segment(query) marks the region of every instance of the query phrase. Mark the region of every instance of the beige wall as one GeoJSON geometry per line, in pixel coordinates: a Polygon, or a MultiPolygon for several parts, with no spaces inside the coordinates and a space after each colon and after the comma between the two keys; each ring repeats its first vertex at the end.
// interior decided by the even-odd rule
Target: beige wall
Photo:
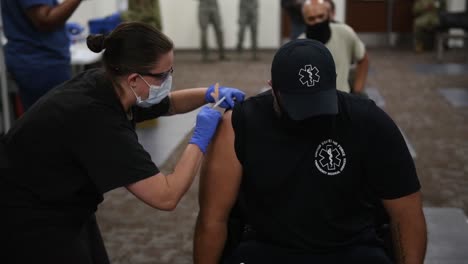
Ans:
{"type": "MultiPolygon", "coordinates": [[[[198,23],[197,13],[198,1],[194,0],[160,0],[161,5],[164,31],[174,40],[177,47],[190,49],[199,47],[200,39],[199,37],[200,33],[198,23]]],[[[258,44],[260,48],[274,48],[279,45],[280,33],[280,8],[279,1],[267,0],[259,0],[259,7],[258,44]]],[[[218,0],[220,11],[222,17],[226,47],[231,48],[235,47],[237,40],[238,23],[237,25],[239,0],[218,0]]],[[[210,27],[209,34],[209,45],[215,48],[215,40],[213,31],[210,27]]],[[[250,37],[247,32],[245,45],[250,43],[250,37]]]]}
{"type": "MultiPolygon", "coordinates": [[[[160,0],[162,13],[163,31],[172,38],[177,48],[186,49],[195,49],[199,47],[199,30],[197,16],[197,11],[198,1],[194,0],[160,0]]],[[[280,23],[280,8],[279,1],[273,0],[259,0],[259,27],[258,44],[260,48],[274,48],[279,45],[280,23]]],[[[120,0],[88,0],[83,2],[70,19],[72,21],[87,25],[87,21],[93,18],[106,16],[115,12],[122,1],[120,0]]],[[[236,44],[238,25],[237,26],[239,0],[218,0],[221,14],[223,17],[223,24],[225,35],[226,48],[234,48],[236,44]]],[[[209,42],[210,46],[215,47],[215,43],[214,34],[210,28],[209,37],[209,42]]],[[[246,45],[250,44],[250,36],[246,33],[246,45]]]]}
{"type": "MultiPolygon", "coordinates": [[[[165,33],[173,39],[177,48],[184,49],[195,49],[199,47],[199,30],[197,16],[198,0],[160,0],[162,12],[162,19],[165,33]]],[[[260,9],[259,12],[259,48],[275,48],[279,46],[280,32],[280,0],[259,0],[260,9]]],[[[92,18],[103,17],[117,11],[118,7],[129,0],[87,0],[82,2],[78,9],[70,19],[72,21],[87,25],[87,21],[92,18]]],[[[238,27],[237,22],[239,0],[218,0],[221,14],[223,18],[226,48],[234,48],[236,44],[238,27]]],[[[335,0],[336,6],[336,19],[345,22],[346,0],[335,0]]],[[[459,0],[448,0],[448,11],[460,11],[465,10],[465,1],[459,0]]],[[[211,47],[215,47],[215,39],[211,28],[209,34],[209,43],[211,47]]],[[[246,33],[246,45],[250,44],[250,36],[246,33]]]]}
{"type": "Polygon", "coordinates": [[[82,1],[80,5],[69,20],[70,21],[79,23],[87,26],[87,21],[93,18],[104,17],[113,13],[117,11],[117,0],[85,0],[87,1],[82,1]]]}
{"type": "Polygon", "coordinates": [[[461,11],[466,10],[465,3],[467,2],[463,0],[447,0],[447,7],[448,11],[457,12],[461,11]]]}

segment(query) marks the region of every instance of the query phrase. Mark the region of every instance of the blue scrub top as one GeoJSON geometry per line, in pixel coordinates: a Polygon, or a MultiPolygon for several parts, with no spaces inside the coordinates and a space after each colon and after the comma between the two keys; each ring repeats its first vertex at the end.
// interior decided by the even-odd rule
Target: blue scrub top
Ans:
{"type": "Polygon", "coordinates": [[[8,68],[14,68],[18,69],[25,68],[33,68],[66,64],[70,65],[70,51],[69,49],[70,41],[66,34],[65,25],[59,27],[55,30],[50,32],[38,31],[34,26],[25,13],[27,9],[39,5],[45,5],[54,6],[58,5],[57,0],[1,0],[3,25],[5,35],[8,41],[5,47],[5,59],[8,68]]]}

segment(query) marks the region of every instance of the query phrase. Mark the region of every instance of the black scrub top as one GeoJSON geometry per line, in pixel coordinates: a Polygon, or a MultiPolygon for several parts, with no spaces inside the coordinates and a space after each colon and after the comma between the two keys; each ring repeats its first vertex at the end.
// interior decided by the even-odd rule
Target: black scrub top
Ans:
{"type": "Polygon", "coordinates": [[[102,70],[90,70],[55,88],[37,102],[25,115],[21,117],[4,137],[1,143],[8,159],[7,168],[0,169],[0,208],[2,212],[0,219],[0,245],[5,245],[0,251],[0,259],[20,263],[107,263],[107,257],[94,216],[97,206],[103,199],[103,194],[110,190],[127,185],[157,174],[159,170],[138,140],[135,130],[135,122],[157,117],[166,113],[169,108],[169,98],[164,99],[160,104],[147,109],[133,107],[131,116],[125,112],[111,83],[102,70]]]}

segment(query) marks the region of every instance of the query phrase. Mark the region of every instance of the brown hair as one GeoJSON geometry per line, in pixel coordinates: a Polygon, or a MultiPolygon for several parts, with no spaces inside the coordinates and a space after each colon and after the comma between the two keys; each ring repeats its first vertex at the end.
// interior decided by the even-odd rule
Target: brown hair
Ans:
{"type": "Polygon", "coordinates": [[[148,72],[154,67],[161,55],[165,54],[173,49],[173,44],[171,40],[159,30],[149,25],[138,22],[127,22],[119,25],[108,35],[90,35],[87,39],[87,46],[92,51],[98,53],[104,50],[103,59],[104,66],[107,72],[113,76],[118,76],[134,72],[148,72]]]}

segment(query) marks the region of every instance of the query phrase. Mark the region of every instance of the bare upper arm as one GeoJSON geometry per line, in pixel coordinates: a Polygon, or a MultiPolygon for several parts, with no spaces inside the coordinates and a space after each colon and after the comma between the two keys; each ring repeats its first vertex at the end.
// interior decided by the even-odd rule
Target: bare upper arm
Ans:
{"type": "Polygon", "coordinates": [[[37,5],[26,9],[26,14],[28,18],[36,28],[37,30],[44,31],[49,31],[54,29],[47,26],[47,18],[53,7],[48,5],[37,5]]]}
{"type": "Polygon", "coordinates": [[[66,0],[57,5],[49,5],[43,4],[35,5],[30,7],[25,10],[26,15],[38,31],[53,31],[63,26],[73,13],[80,4],[82,0],[66,0]]]}
{"type": "Polygon", "coordinates": [[[232,112],[229,111],[225,113],[216,133],[212,141],[201,170],[199,192],[200,214],[201,219],[212,221],[227,221],[230,211],[236,200],[241,180],[242,172],[242,167],[236,156],[234,148],[234,133],[231,121],[232,112]]]}
{"type": "Polygon", "coordinates": [[[359,64],[368,63],[369,60],[367,52],[365,52],[363,57],[359,60],[358,61],[357,63],[359,64]]]}

